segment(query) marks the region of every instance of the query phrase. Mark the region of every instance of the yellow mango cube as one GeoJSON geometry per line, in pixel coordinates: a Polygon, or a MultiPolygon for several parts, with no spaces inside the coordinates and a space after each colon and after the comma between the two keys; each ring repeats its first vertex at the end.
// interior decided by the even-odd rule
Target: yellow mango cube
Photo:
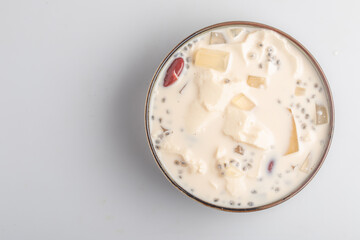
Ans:
{"type": "Polygon", "coordinates": [[[227,68],[228,64],[229,58],[230,53],[228,52],[217,50],[207,49],[201,48],[196,52],[195,56],[195,60],[194,64],[197,66],[208,68],[212,68],[213,69],[221,72],[225,72],[227,68]]]}
{"type": "Polygon", "coordinates": [[[310,157],[311,159],[310,153],[309,153],[303,163],[301,167],[300,166],[300,171],[304,172],[305,173],[309,173],[310,169],[310,157]]]}
{"type": "Polygon", "coordinates": [[[326,107],[322,105],[317,105],[316,103],[316,124],[319,125],[328,123],[328,118],[327,109],[326,107]]]}
{"type": "Polygon", "coordinates": [[[222,44],[226,43],[226,41],[224,35],[221,33],[215,32],[211,32],[210,39],[210,44],[222,44]]]}
{"type": "Polygon", "coordinates": [[[266,78],[262,77],[249,75],[247,80],[247,84],[251,87],[258,88],[266,88],[266,78]]]}
{"type": "Polygon", "coordinates": [[[299,150],[298,138],[297,133],[296,124],[294,118],[293,114],[292,116],[292,111],[289,109],[288,109],[291,114],[292,122],[292,128],[290,137],[289,141],[289,145],[286,153],[284,154],[287,155],[296,152],[299,150]]]}
{"type": "Polygon", "coordinates": [[[248,111],[252,109],[256,106],[250,99],[243,94],[241,93],[233,98],[231,102],[240,109],[248,111]]]}
{"type": "Polygon", "coordinates": [[[306,89],[305,88],[297,87],[295,89],[295,96],[304,96],[306,91],[306,89]]]}

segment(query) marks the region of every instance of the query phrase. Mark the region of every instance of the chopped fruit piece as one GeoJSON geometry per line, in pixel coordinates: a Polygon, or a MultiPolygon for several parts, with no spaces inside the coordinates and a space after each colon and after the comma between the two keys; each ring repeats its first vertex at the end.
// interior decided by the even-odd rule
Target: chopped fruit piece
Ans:
{"type": "Polygon", "coordinates": [[[219,185],[218,183],[213,180],[209,181],[210,185],[215,189],[218,189],[219,185]]]}
{"type": "Polygon", "coordinates": [[[170,86],[171,85],[177,80],[180,75],[182,71],[184,66],[184,62],[183,58],[176,58],[171,64],[167,70],[164,80],[163,86],[166,87],[170,86]]]}
{"type": "Polygon", "coordinates": [[[231,102],[240,109],[242,110],[246,110],[248,111],[252,109],[256,106],[250,99],[243,94],[241,93],[233,98],[231,102]]]}
{"type": "Polygon", "coordinates": [[[222,96],[224,86],[220,83],[215,82],[212,76],[209,72],[209,74],[203,75],[202,76],[197,82],[199,90],[199,97],[200,101],[204,106],[207,110],[211,111],[216,110],[218,104],[222,96]]]}
{"type": "Polygon", "coordinates": [[[316,124],[319,125],[328,123],[328,116],[326,107],[322,105],[317,105],[316,103],[316,124]]]}
{"type": "Polygon", "coordinates": [[[297,87],[295,89],[295,96],[304,96],[306,91],[306,89],[305,88],[297,87]]]}
{"type": "Polygon", "coordinates": [[[229,57],[229,53],[224,51],[207,49],[199,49],[196,54],[195,56],[195,60],[194,65],[209,68],[222,72],[226,71],[228,64],[229,57]]]}
{"type": "Polygon", "coordinates": [[[241,155],[244,155],[244,148],[242,146],[238,145],[237,146],[234,150],[234,152],[235,152],[241,155]]]}
{"type": "Polygon", "coordinates": [[[238,35],[239,37],[239,35],[242,31],[242,29],[240,28],[232,28],[234,29],[230,29],[230,31],[232,38],[236,38],[238,35]]]}
{"type": "Polygon", "coordinates": [[[309,153],[303,163],[300,169],[300,171],[307,173],[309,172],[310,168],[310,160],[311,156],[310,153],[309,153]]]}
{"type": "Polygon", "coordinates": [[[272,135],[270,131],[266,129],[263,125],[250,116],[245,112],[233,106],[229,106],[226,111],[225,116],[225,120],[223,130],[224,134],[232,137],[236,141],[245,143],[257,148],[264,149],[268,149],[272,145],[274,140],[272,135]]]}
{"type": "Polygon", "coordinates": [[[219,159],[225,156],[227,151],[226,150],[226,149],[222,147],[218,147],[216,154],[216,158],[219,159]]]}
{"type": "Polygon", "coordinates": [[[249,75],[247,80],[247,84],[251,87],[258,88],[265,88],[266,86],[266,78],[257,76],[253,76],[249,75]]]}
{"type": "Polygon", "coordinates": [[[297,133],[296,124],[294,118],[294,117],[291,110],[289,109],[288,109],[291,115],[292,123],[292,127],[291,134],[289,142],[289,146],[286,153],[284,154],[287,155],[296,152],[299,150],[298,140],[297,133]]]}
{"type": "Polygon", "coordinates": [[[223,34],[221,33],[215,32],[211,32],[210,39],[210,44],[222,44],[226,43],[226,41],[223,34]]]}
{"type": "Polygon", "coordinates": [[[234,167],[228,167],[225,172],[225,176],[232,177],[240,177],[244,174],[236,168],[234,167]]]}

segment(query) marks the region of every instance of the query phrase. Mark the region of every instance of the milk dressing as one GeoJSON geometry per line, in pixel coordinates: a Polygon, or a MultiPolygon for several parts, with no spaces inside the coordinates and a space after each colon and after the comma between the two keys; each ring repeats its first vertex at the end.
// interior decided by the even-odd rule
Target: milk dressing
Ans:
{"type": "Polygon", "coordinates": [[[191,194],[204,201],[221,207],[234,208],[252,208],[272,203],[287,196],[296,190],[311,174],[322,158],[330,136],[330,106],[328,93],[316,69],[305,54],[289,40],[273,31],[260,28],[238,26],[237,25],[212,29],[199,35],[185,43],[169,58],[156,79],[150,96],[149,117],[150,136],[161,164],[167,174],[180,186],[191,194]]]}

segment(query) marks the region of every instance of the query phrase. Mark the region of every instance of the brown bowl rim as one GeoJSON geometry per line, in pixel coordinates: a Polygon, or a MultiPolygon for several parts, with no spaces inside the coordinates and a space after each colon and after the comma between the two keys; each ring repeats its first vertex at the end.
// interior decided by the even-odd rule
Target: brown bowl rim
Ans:
{"type": "Polygon", "coordinates": [[[247,21],[229,21],[207,26],[191,34],[174,47],[166,56],[162,61],[156,70],[153,76],[146,96],[145,109],[145,127],[147,139],[152,154],[158,166],[171,184],[187,196],[201,203],[206,206],[224,211],[233,212],[251,212],[268,209],[284,202],[291,198],[301,191],[315,176],[321,167],[328,153],[332,141],[334,130],[334,119],[335,113],[332,93],[327,79],[321,67],[313,55],[296,39],[284,32],[274,27],[262,23],[247,21]],[[286,196],[274,202],[266,204],[261,206],[249,208],[236,208],[222,207],[203,200],[193,195],[180,186],[175,180],[173,180],[162,165],[157,155],[151,140],[149,122],[149,106],[151,93],[156,79],[165,64],[172,55],[189,40],[202,33],[213,29],[232,25],[237,25],[262,28],[274,31],[293,42],[293,44],[300,48],[310,60],[322,79],[328,95],[330,120],[329,122],[330,130],[328,143],[325,150],[324,150],[322,158],[315,169],[301,185],[297,189],[286,196]]]}

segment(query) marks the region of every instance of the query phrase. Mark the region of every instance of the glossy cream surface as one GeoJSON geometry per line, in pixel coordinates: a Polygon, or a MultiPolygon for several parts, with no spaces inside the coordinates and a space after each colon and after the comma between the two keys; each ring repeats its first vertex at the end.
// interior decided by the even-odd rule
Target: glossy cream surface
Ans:
{"type": "Polygon", "coordinates": [[[289,40],[270,30],[235,25],[210,30],[195,37],[182,45],[169,59],[160,72],[150,93],[149,118],[150,136],[161,164],[169,176],[179,185],[191,194],[205,201],[221,207],[234,208],[252,208],[272,203],[291,194],[312,174],[322,157],[330,137],[330,110],[328,93],[316,69],[305,54],[289,40]],[[176,58],[184,58],[184,67],[176,82],[166,87],[163,86],[167,69],[176,58]],[[260,79],[262,85],[255,84],[260,79]]]}

